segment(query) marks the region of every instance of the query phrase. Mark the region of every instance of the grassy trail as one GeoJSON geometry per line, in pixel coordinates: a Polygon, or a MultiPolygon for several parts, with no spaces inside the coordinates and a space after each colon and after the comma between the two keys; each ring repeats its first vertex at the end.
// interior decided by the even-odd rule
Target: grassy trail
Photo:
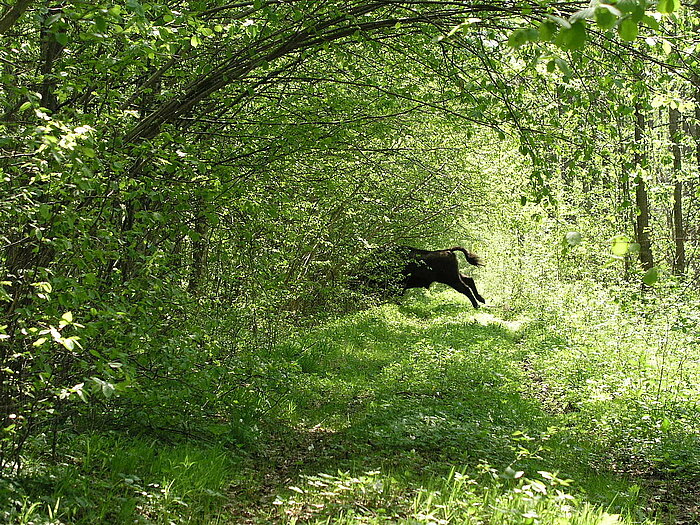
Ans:
{"type": "Polygon", "coordinates": [[[298,419],[273,433],[277,438],[250,462],[247,477],[231,490],[235,502],[231,508],[234,521],[251,523],[300,522],[325,523],[595,523],[658,523],[645,516],[642,481],[605,462],[596,454],[596,445],[577,429],[576,414],[557,398],[532,364],[536,357],[522,321],[504,321],[497,310],[475,312],[467,305],[440,294],[410,297],[402,306],[388,305],[347,317],[290,344],[289,353],[296,355],[301,371],[290,410],[298,419]]]}
{"type": "Polygon", "coordinates": [[[408,294],[400,305],[388,304],[350,315],[315,329],[303,331],[270,352],[268,363],[285,365],[291,387],[277,404],[261,403],[266,415],[252,414],[237,427],[229,427],[228,446],[191,440],[169,442],[159,437],[114,431],[75,436],[53,461],[39,448],[19,478],[0,480],[0,495],[7,504],[0,514],[11,524],[196,524],[359,523],[535,525],[700,524],[700,420],[696,366],[684,344],[657,346],[629,313],[594,315],[578,308],[555,308],[553,318],[540,311],[537,319],[525,319],[495,308],[476,311],[458,295],[448,291],[408,294]]]}

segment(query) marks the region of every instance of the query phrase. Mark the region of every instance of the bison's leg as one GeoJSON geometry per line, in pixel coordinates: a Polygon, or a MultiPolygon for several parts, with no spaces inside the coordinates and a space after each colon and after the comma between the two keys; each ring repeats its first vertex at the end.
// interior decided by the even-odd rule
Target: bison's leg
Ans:
{"type": "Polygon", "coordinates": [[[473,294],[478,301],[482,303],[486,303],[485,299],[480,295],[475,285],[474,279],[463,274],[459,274],[461,279],[471,290],[473,294]]]}
{"type": "Polygon", "coordinates": [[[474,308],[479,308],[479,305],[472,292],[471,288],[464,283],[458,271],[450,278],[438,281],[451,287],[457,291],[467,296],[471,302],[474,308]]]}

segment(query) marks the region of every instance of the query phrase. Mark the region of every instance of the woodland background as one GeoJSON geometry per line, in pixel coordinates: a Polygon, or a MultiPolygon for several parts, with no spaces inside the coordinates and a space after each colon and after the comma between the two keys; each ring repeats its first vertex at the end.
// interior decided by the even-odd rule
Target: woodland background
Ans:
{"type": "Polygon", "coordinates": [[[0,498],[0,516],[9,523],[261,523],[282,521],[448,523],[697,523],[699,498],[698,201],[700,154],[700,13],[693,2],[628,0],[606,3],[539,1],[212,1],[120,2],[19,0],[0,4],[0,498]],[[472,273],[492,309],[476,314],[462,298],[439,287],[390,300],[359,293],[348,277],[369,248],[392,244],[434,249],[462,245],[482,255],[487,267],[472,273]]]}

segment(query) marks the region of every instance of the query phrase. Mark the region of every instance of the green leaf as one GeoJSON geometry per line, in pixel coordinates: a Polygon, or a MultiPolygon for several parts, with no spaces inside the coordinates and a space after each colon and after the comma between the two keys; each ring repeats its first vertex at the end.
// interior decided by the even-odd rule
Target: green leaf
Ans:
{"type": "Polygon", "coordinates": [[[540,35],[539,31],[533,28],[528,28],[526,29],[520,29],[513,32],[510,36],[508,40],[508,45],[511,47],[518,48],[527,43],[538,40],[540,35]]]}
{"type": "Polygon", "coordinates": [[[52,291],[52,286],[50,282],[41,281],[43,282],[38,282],[32,283],[32,287],[33,286],[46,293],[51,293],[52,291]]]}
{"type": "Polygon", "coordinates": [[[636,21],[631,18],[624,18],[618,26],[618,33],[621,39],[627,41],[634,41],[638,34],[638,26],[636,21]]]}
{"type": "Polygon", "coordinates": [[[659,271],[657,267],[653,267],[646,271],[646,272],[642,278],[642,280],[646,285],[651,286],[657,282],[659,277],[659,271]]]}
{"type": "Polygon", "coordinates": [[[576,246],[580,244],[582,239],[581,233],[576,231],[571,231],[566,233],[564,238],[566,243],[570,246],[576,246]]]}
{"type": "Polygon", "coordinates": [[[110,398],[115,391],[115,387],[113,384],[103,380],[96,377],[91,378],[101,389],[102,393],[106,398],[110,398]]]}
{"type": "Polygon", "coordinates": [[[509,37],[507,42],[508,46],[515,48],[519,48],[527,42],[525,35],[525,30],[520,29],[513,32],[509,37]]]}
{"type": "Polygon", "coordinates": [[[60,321],[59,326],[62,327],[73,323],[73,318],[72,311],[71,313],[70,311],[63,314],[60,321]]]}
{"type": "Polygon", "coordinates": [[[557,29],[557,25],[550,21],[546,21],[539,25],[538,31],[539,35],[539,40],[544,42],[553,40],[555,36],[557,29]]]}
{"type": "Polygon", "coordinates": [[[664,14],[669,14],[679,9],[680,7],[680,0],[659,0],[657,6],[657,11],[664,14]]]}
{"type": "Polygon", "coordinates": [[[660,30],[660,26],[658,22],[654,17],[647,15],[645,15],[642,20],[643,23],[648,27],[656,31],[660,30]]]}
{"type": "Polygon", "coordinates": [[[86,392],[84,392],[84,383],[80,383],[76,385],[71,389],[83,402],[87,403],[88,402],[86,394],[86,392]]]}
{"type": "Polygon", "coordinates": [[[57,42],[63,46],[67,45],[69,41],[69,36],[65,33],[55,33],[54,37],[57,42]]]}
{"type": "Polygon", "coordinates": [[[251,38],[255,38],[259,33],[260,29],[258,25],[252,20],[247,20],[243,25],[245,31],[247,35],[251,38]]]}
{"type": "Polygon", "coordinates": [[[611,250],[614,256],[622,257],[628,253],[630,244],[628,239],[623,235],[619,235],[612,238],[612,243],[611,250]]]}
{"type": "Polygon", "coordinates": [[[618,17],[615,12],[620,13],[616,8],[614,13],[612,6],[605,5],[601,5],[596,9],[595,14],[596,23],[600,28],[605,30],[610,29],[614,26],[617,21],[618,17]]]}
{"type": "Polygon", "coordinates": [[[560,70],[566,77],[570,77],[573,75],[572,71],[569,66],[568,62],[566,60],[559,58],[555,58],[555,62],[557,66],[560,70]]]}
{"type": "Polygon", "coordinates": [[[586,30],[584,22],[578,21],[571,25],[571,27],[562,29],[558,35],[555,42],[561,49],[570,50],[581,49],[585,44],[587,37],[586,30]]]}
{"type": "Polygon", "coordinates": [[[44,203],[43,203],[39,206],[38,211],[38,213],[40,216],[44,221],[48,221],[51,217],[52,215],[52,211],[50,206],[44,203]]]}
{"type": "Polygon", "coordinates": [[[96,154],[93,148],[85,146],[84,145],[81,149],[81,150],[85,155],[86,157],[91,158],[95,158],[96,154]]]}
{"type": "Polygon", "coordinates": [[[639,5],[638,0],[619,0],[615,3],[615,7],[623,14],[628,14],[632,13],[638,9],[639,5]]]}
{"type": "Polygon", "coordinates": [[[103,33],[105,32],[107,27],[106,20],[100,16],[97,16],[94,21],[95,27],[95,31],[98,33],[103,33]]]}

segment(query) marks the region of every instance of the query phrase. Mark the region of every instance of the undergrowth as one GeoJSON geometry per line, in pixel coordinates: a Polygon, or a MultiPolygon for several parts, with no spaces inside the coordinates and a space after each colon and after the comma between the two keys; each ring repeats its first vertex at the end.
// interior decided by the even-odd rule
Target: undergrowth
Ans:
{"type": "Polygon", "coordinates": [[[65,450],[59,452],[62,461],[55,462],[40,456],[32,458],[25,466],[20,475],[0,480],[0,520],[4,523],[41,524],[104,523],[216,523],[212,516],[218,514],[228,499],[224,491],[235,477],[236,458],[229,451],[215,447],[205,447],[194,443],[170,445],[135,437],[104,434],[97,434],[92,436],[76,436],[65,450]]]}

